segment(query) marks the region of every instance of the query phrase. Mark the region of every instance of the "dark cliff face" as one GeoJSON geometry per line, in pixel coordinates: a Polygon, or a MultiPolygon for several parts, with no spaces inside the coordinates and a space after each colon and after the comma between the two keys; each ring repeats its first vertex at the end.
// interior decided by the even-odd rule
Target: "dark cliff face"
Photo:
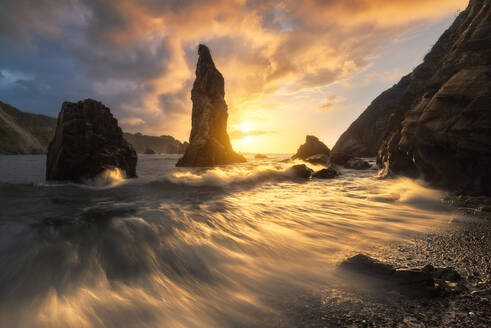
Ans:
{"type": "Polygon", "coordinates": [[[203,45],[199,45],[198,53],[199,57],[196,70],[196,77],[191,94],[191,98],[193,103],[192,116],[192,128],[188,147],[183,157],[178,161],[177,166],[210,166],[235,163],[246,161],[243,156],[233,151],[227,131],[227,122],[228,118],[227,107],[224,97],[224,78],[216,68],[211,56],[209,49],[203,45]]]}
{"type": "Polygon", "coordinates": [[[93,178],[108,169],[120,168],[128,177],[136,177],[136,170],[137,156],[135,150],[124,138],[117,121],[110,112],[109,108],[94,100],[87,99],[76,103],[64,102],[58,118],[55,136],[49,145],[47,158],[46,175],[47,180],[68,180],[77,181],[93,178]]]}
{"type": "Polygon", "coordinates": [[[436,186],[461,192],[484,194],[491,194],[491,46],[491,31],[490,0],[471,0],[467,9],[459,15],[454,23],[441,37],[425,58],[423,63],[391,89],[380,95],[340,138],[334,147],[331,155],[334,161],[340,162],[351,156],[377,156],[378,165],[383,167],[385,174],[395,173],[411,176],[421,176],[436,186]]]}

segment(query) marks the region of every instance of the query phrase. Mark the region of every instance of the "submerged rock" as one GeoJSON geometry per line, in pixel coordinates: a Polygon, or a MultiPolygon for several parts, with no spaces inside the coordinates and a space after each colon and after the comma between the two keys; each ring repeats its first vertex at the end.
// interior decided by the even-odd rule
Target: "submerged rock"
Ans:
{"type": "Polygon", "coordinates": [[[414,296],[433,297],[447,293],[456,293],[464,291],[466,289],[463,285],[458,283],[462,277],[452,268],[434,268],[430,263],[422,268],[396,269],[391,265],[379,261],[363,254],[359,254],[343,261],[339,267],[345,271],[365,276],[371,279],[375,279],[375,285],[388,291],[395,290],[403,294],[414,296]]]}
{"type": "Polygon", "coordinates": [[[116,119],[112,115],[109,109],[100,102],[91,99],[87,99],[76,103],[64,102],[59,115],[55,134],[48,148],[46,171],[46,179],[51,180],[66,180],[77,181],[94,178],[106,170],[119,169],[128,177],[136,177],[137,154],[133,148],[125,139],[116,119]]]}
{"type": "Polygon", "coordinates": [[[263,154],[257,154],[253,157],[256,159],[266,159],[269,157],[263,154]]]}
{"type": "Polygon", "coordinates": [[[314,155],[320,154],[324,154],[329,156],[330,152],[329,148],[316,137],[314,136],[307,135],[305,143],[301,145],[298,149],[296,154],[292,156],[292,159],[300,159],[304,160],[314,155]]]}
{"type": "Polygon", "coordinates": [[[311,177],[313,170],[309,168],[304,164],[298,164],[300,165],[295,165],[290,168],[289,170],[294,173],[295,176],[301,178],[307,179],[311,177]]]}
{"type": "Polygon", "coordinates": [[[330,179],[334,178],[339,175],[338,171],[332,166],[330,166],[328,167],[320,170],[316,172],[312,175],[313,178],[322,179],[330,179]]]}
{"type": "Polygon", "coordinates": [[[345,168],[360,170],[369,169],[371,166],[368,162],[359,158],[351,158],[353,159],[349,159],[344,165],[345,168]]]}
{"type": "Polygon", "coordinates": [[[216,68],[208,48],[204,45],[200,44],[198,50],[199,56],[196,71],[196,77],[191,94],[191,98],[193,103],[192,116],[192,128],[189,141],[189,145],[186,150],[183,157],[177,162],[177,166],[193,166],[202,167],[245,162],[246,160],[243,156],[235,152],[232,148],[227,130],[227,122],[228,118],[227,105],[224,99],[224,79],[222,75],[216,68]]]}

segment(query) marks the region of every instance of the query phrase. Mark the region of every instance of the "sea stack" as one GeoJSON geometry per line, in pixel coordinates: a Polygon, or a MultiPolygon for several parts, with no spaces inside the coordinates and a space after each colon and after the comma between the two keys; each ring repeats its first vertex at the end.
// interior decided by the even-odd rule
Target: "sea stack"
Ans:
{"type": "Polygon", "coordinates": [[[315,136],[307,135],[306,138],[305,143],[301,145],[298,149],[296,154],[292,156],[292,159],[300,159],[305,160],[310,157],[316,155],[322,154],[328,156],[330,155],[330,151],[328,147],[315,136]]]}
{"type": "Polygon", "coordinates": [[[227,131],[227,122],[228,116],[227,109],[227,105],[224,99],[224,79],[222,75],[216,68],[208,48],[204,45],[200,44],[198,50],[199,56],[196,71],[196,78],[191,93],[191,99],[193,103],[192,114],[192,128],[188,146],[182,158],[177,162],[176,166],[191,167],[205,167],[226,164],[240,163],[246,161],[244,157],[233,150],[230,141],[227,131]]]}
{"type": "Polygon", "coordinates": [[[136,177],[137,154],[133,148],[123,137],[122,131],[109,109],[100,102],[91,99],[87,99],[76,103],[64,102],[58,117],[55,135],[49,145],[47,157],[46,176],[47,180],[58,180],[81,181],[94,178],[106,170],[119,169],[129,178],[136,177]]]}

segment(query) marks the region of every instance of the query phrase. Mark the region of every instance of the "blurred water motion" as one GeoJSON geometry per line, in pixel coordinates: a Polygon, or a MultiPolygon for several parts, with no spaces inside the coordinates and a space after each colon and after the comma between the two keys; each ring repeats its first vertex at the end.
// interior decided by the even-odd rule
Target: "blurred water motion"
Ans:
{"type": "Polygon", "coordinates": [[[126,180],[116,172],[106,173],[103,183],[84,185],[43,182],[43,156],[4,156],[0,162],[0,327],[263,327],[276,325],[280,319],[288,326],[283,307],[294,300],[293,296],[328,286],[333,278],[329,273],[345,257],[391,240],[403,240],[417,233],[441,229],[455,215],[440,201],[442,194],[408,179],[377,180],[375,170],[360,171],[344,170],[337,179],[306,181],[292,177],[287,169],[291,164],[280,162],[287,156],[269,155],[269,159],[213,169],[178,169],[174,167],[177,155],[146,155],[139,158],[138,179],[126,180]],[[27,160],[36,165],[26,165],[27,160]]]}

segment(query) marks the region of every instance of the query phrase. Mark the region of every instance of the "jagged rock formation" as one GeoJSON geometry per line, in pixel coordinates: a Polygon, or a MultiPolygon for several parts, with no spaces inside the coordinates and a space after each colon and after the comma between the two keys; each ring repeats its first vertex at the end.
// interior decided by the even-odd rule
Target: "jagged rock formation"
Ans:
{"type": "Polygon", "coordinates": [[[212,166],[216,165],[237,163],[247,161],[244,157],[233,150],[230,141],[227,131],[227,122],[228,116],[226,103],[224,99],[224,78],[216,68],[211,56],[209,49],[204,45],[199,45],[198,52],[199,56],[196,71],[196,77],[191,94],[191,98],[193,103],[192,116],[192,128],[188,147],[183,157],[178,161],[177,166],[212,166]]]}
{"type": "Polygon", "coordinates": [[[316,137],[314,136],[307,135],[305,143],[301,145],[298,149],[296,154],[292,156],[292,159],[300,159],[304,160],[314,155],[320,154],[324,154],[329,156],[330,152],[329,148],[316,137]]]}
{"type": "Polygon", "coordinates": [[[87,99],[76,103],[64,102],[58,117],[55,135],[48,148],[46,175],[47,180],[66,180],[79,181],[94,178],[108,169],[119,168],[128,177],[136,177],[136,170],[137,156],[135,150],[125,139],[116,119],[111,114],[109,109],[100,102],[91,99],[87,99]]]}
{"type": "Polygon", "coordinates": [[[436,186],[467,193],[473,193],[491,195],[491,33],[490,0],[471,0],[466,10],[459,15],[453,24],[441,37],[425,58],[424,62],[392,88],[381,94],[339,139],[332,151],[331,158],[334,162],[341,163],[354,156],[366,157],[377,155],[377,162],[384,170],[384,174],[396,173],[415,177],[420,175],[436,186]]]}
{"type": "Polygon", "coordinates": [[[48,144],[54,133],[56,125],[56,119],[48,116],[23,112],[14,107],[4,103],[0,102],[0,154],[37,154],[46,153],[48,144]]]}
{"type": "Polygon", "coordinates": [[[130,134],[132,133],[124,133],[123,136],[135,149],[137,153],[144,153],[148,149],[152,149],[156,153],[179,154],[183,154],[188,145],[187,142],[182,143],[171,136],[165,135],[158,136],[154,136],[144,135],[140,133],[130,134]]]}

